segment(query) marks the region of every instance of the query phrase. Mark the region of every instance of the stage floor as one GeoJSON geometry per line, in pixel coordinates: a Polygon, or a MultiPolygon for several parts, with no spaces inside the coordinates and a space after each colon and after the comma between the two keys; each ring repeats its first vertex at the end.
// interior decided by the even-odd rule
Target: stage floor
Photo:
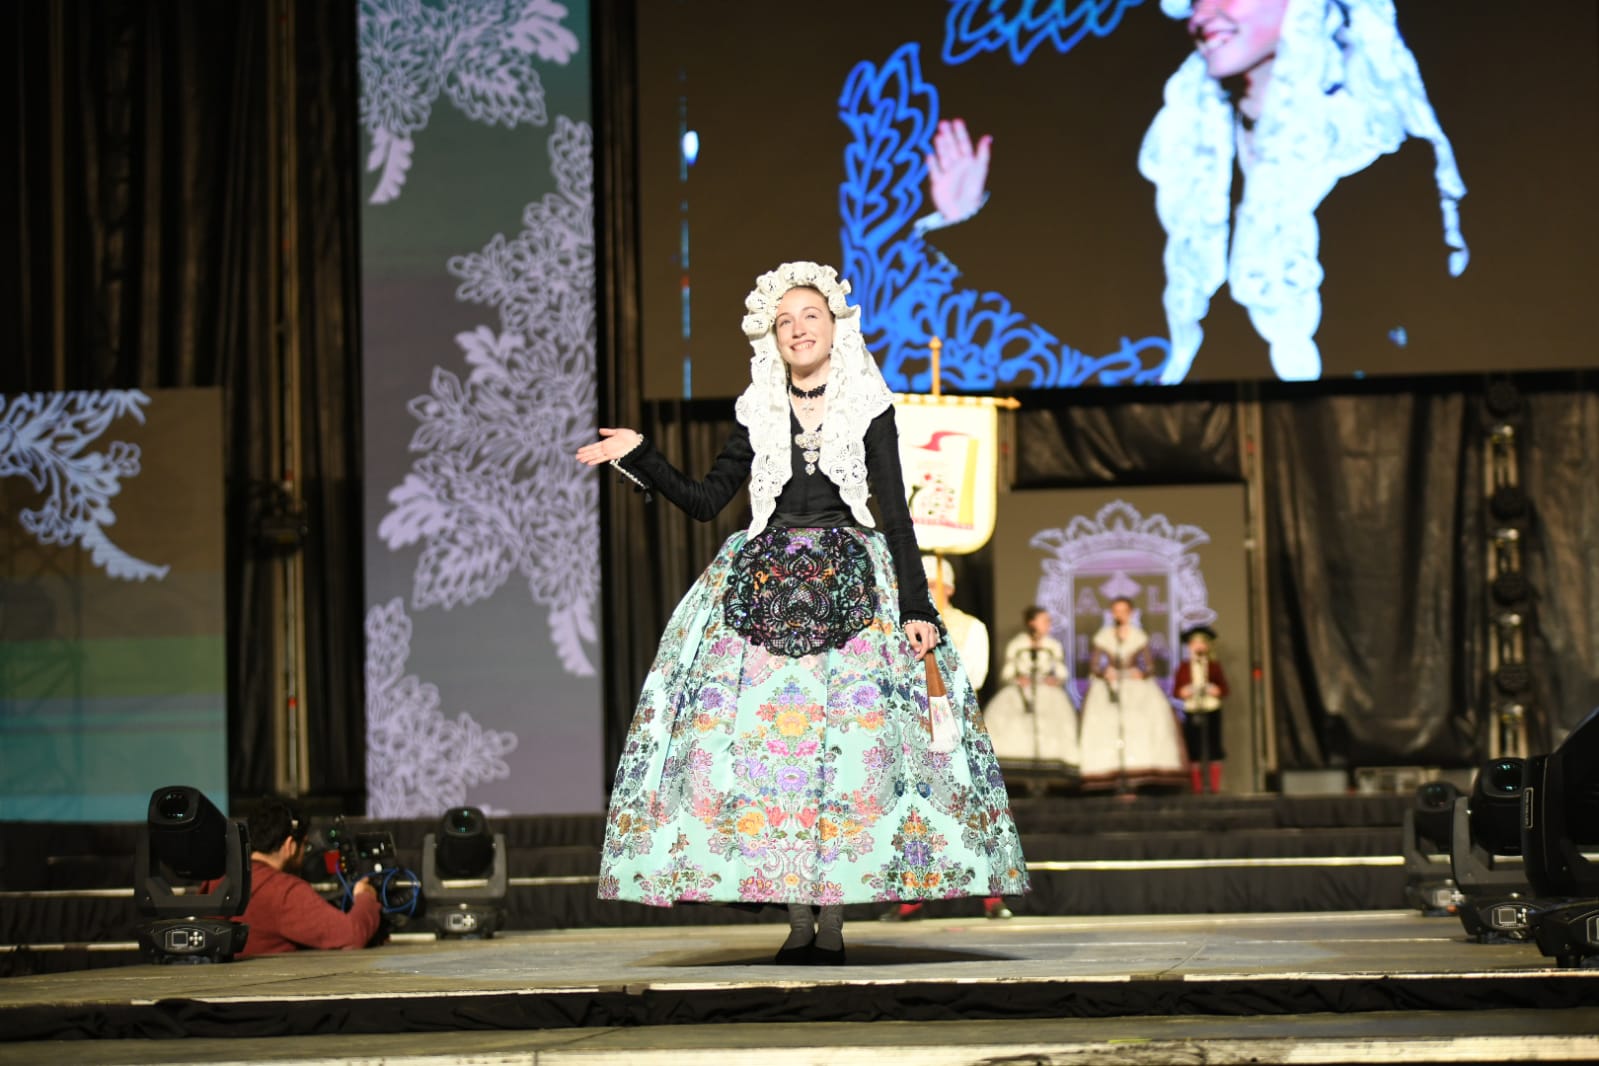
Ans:
{"type": "Polygon", "coordinates": [[[963,1062],[1023,1054],[1082,1058],[1096,1047],[1122,1061],[1168,1061],[1180,1048],[1206,1044],[1205,1061],[1248,1061],[1272,1041],[1296,1046],[1294,1061],[1392,1061],[1403,1048],[1406,1061],[1579,1061],[1599,1056],[1599,970],[1554,969],[1532,946],[1467,943],[1459,922],[1402,911],[1319,914],[1121,918],[1033,918],[848,924],[849,966],[788,969],[768,961],[787,928],[779,924],[513,933],[482,942],[403,941],[363,952],[307,953],[212,966],[134,966],[0,981],[0,1040],[48,1041],[81,1036],[112,1038],[89,1049],[77,1042],[0,1043],[0,1058],[41,1063],[123,1060],[127,1063],[321,1061],[354,1055],[368,1061],[623,1062],[685,1062],[717,1049],[765,1062],[849,1062],[842,1049],[863,1048],[875,1064],[901,1053],[922,1062],[963,1062]],[[185,1041],[115,1039],[184,1036],[185,1041]]]}

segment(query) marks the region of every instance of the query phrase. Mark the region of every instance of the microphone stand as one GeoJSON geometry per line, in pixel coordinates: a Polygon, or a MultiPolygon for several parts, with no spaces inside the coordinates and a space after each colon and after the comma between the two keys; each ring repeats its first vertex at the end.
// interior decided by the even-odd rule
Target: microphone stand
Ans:
{"type": "Polygon", "coordinates": [[[1041,649],[1031,646],[1026,649],[1029,660],[1029,684],[1027,688],[1024,705],[1031,716],[1034,745],[1033,750],[1033,760],[1035,764],[1041,763],[1041,751],[1040,716],[1037,712],[1038,688],[1040,672],[1039,661],[1041,649]]]}
{"type": "Polygon", "coordinates": [[[1126,666],[1122,651],[1123,643],[1119,625],[1116,629],[1116,685],[1111,691],[1111,700],[1117,706],[1118,729],[1118,758],[1119,762],[1117,794],[1125,796],[1131,793],[1127,776],[1125,707],[1122,698],[1122,688],[1126,666]]]}

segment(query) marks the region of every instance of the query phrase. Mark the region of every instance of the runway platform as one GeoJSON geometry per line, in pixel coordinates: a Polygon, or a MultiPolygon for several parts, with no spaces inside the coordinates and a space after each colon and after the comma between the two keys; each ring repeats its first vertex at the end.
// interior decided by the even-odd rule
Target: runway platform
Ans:
{"type": "Polygon", "coordinates": [[[1470,944],[1458,921],[1396,911],[1302,914],[938,920],[847,924],[848,966],[789,968],[770,964],[782,924],[517,932],[484,942],[439,942],[413,937],[361,952],[307,953],[208,966],[135,966],[13,978],[0,982],[0,1059],[19,1062],[252,1063],[299,1061],[562,1063],[757,1061],[762,1063],[1147,1062],[1393,1062],[1593,1061],[1599,1058],[1599,971],[1552,969],[1532,946],[1470,944]]]}

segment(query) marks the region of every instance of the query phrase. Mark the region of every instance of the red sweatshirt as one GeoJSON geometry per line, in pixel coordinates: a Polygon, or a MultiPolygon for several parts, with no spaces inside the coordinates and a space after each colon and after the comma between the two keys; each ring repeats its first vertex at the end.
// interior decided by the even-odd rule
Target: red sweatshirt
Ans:
{"type": "Polygon", "coordinates": [[[376,895],[361,893],[356,895],[351,911],[347,913],[322,898],[310,884],[301,877],[283,872],[260,860],[253,860],[250,897],[240,921],[250,926],[246,945],[239,957],[287,953],[303,948],[326,949],[354,949],[364,947],[379,926],[381,911],[376,895]]]}

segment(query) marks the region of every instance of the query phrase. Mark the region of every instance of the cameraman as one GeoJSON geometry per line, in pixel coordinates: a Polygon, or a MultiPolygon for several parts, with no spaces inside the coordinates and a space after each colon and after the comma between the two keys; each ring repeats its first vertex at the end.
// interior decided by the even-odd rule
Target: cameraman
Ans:
{"type": "Polygon", "coordinates": [[[374,885],[364,879],[354,885],[352,906],[348,914],[322,897],[301,875],[308,824],[299,811],[280,799],[265,802],[247,818],[252,848],[251,891],[241,920],[249,926],[248,942],[239,957],[286,953],[302,949],[356,949],[367,945],[380,925],[381,909],[374,885]]]}

